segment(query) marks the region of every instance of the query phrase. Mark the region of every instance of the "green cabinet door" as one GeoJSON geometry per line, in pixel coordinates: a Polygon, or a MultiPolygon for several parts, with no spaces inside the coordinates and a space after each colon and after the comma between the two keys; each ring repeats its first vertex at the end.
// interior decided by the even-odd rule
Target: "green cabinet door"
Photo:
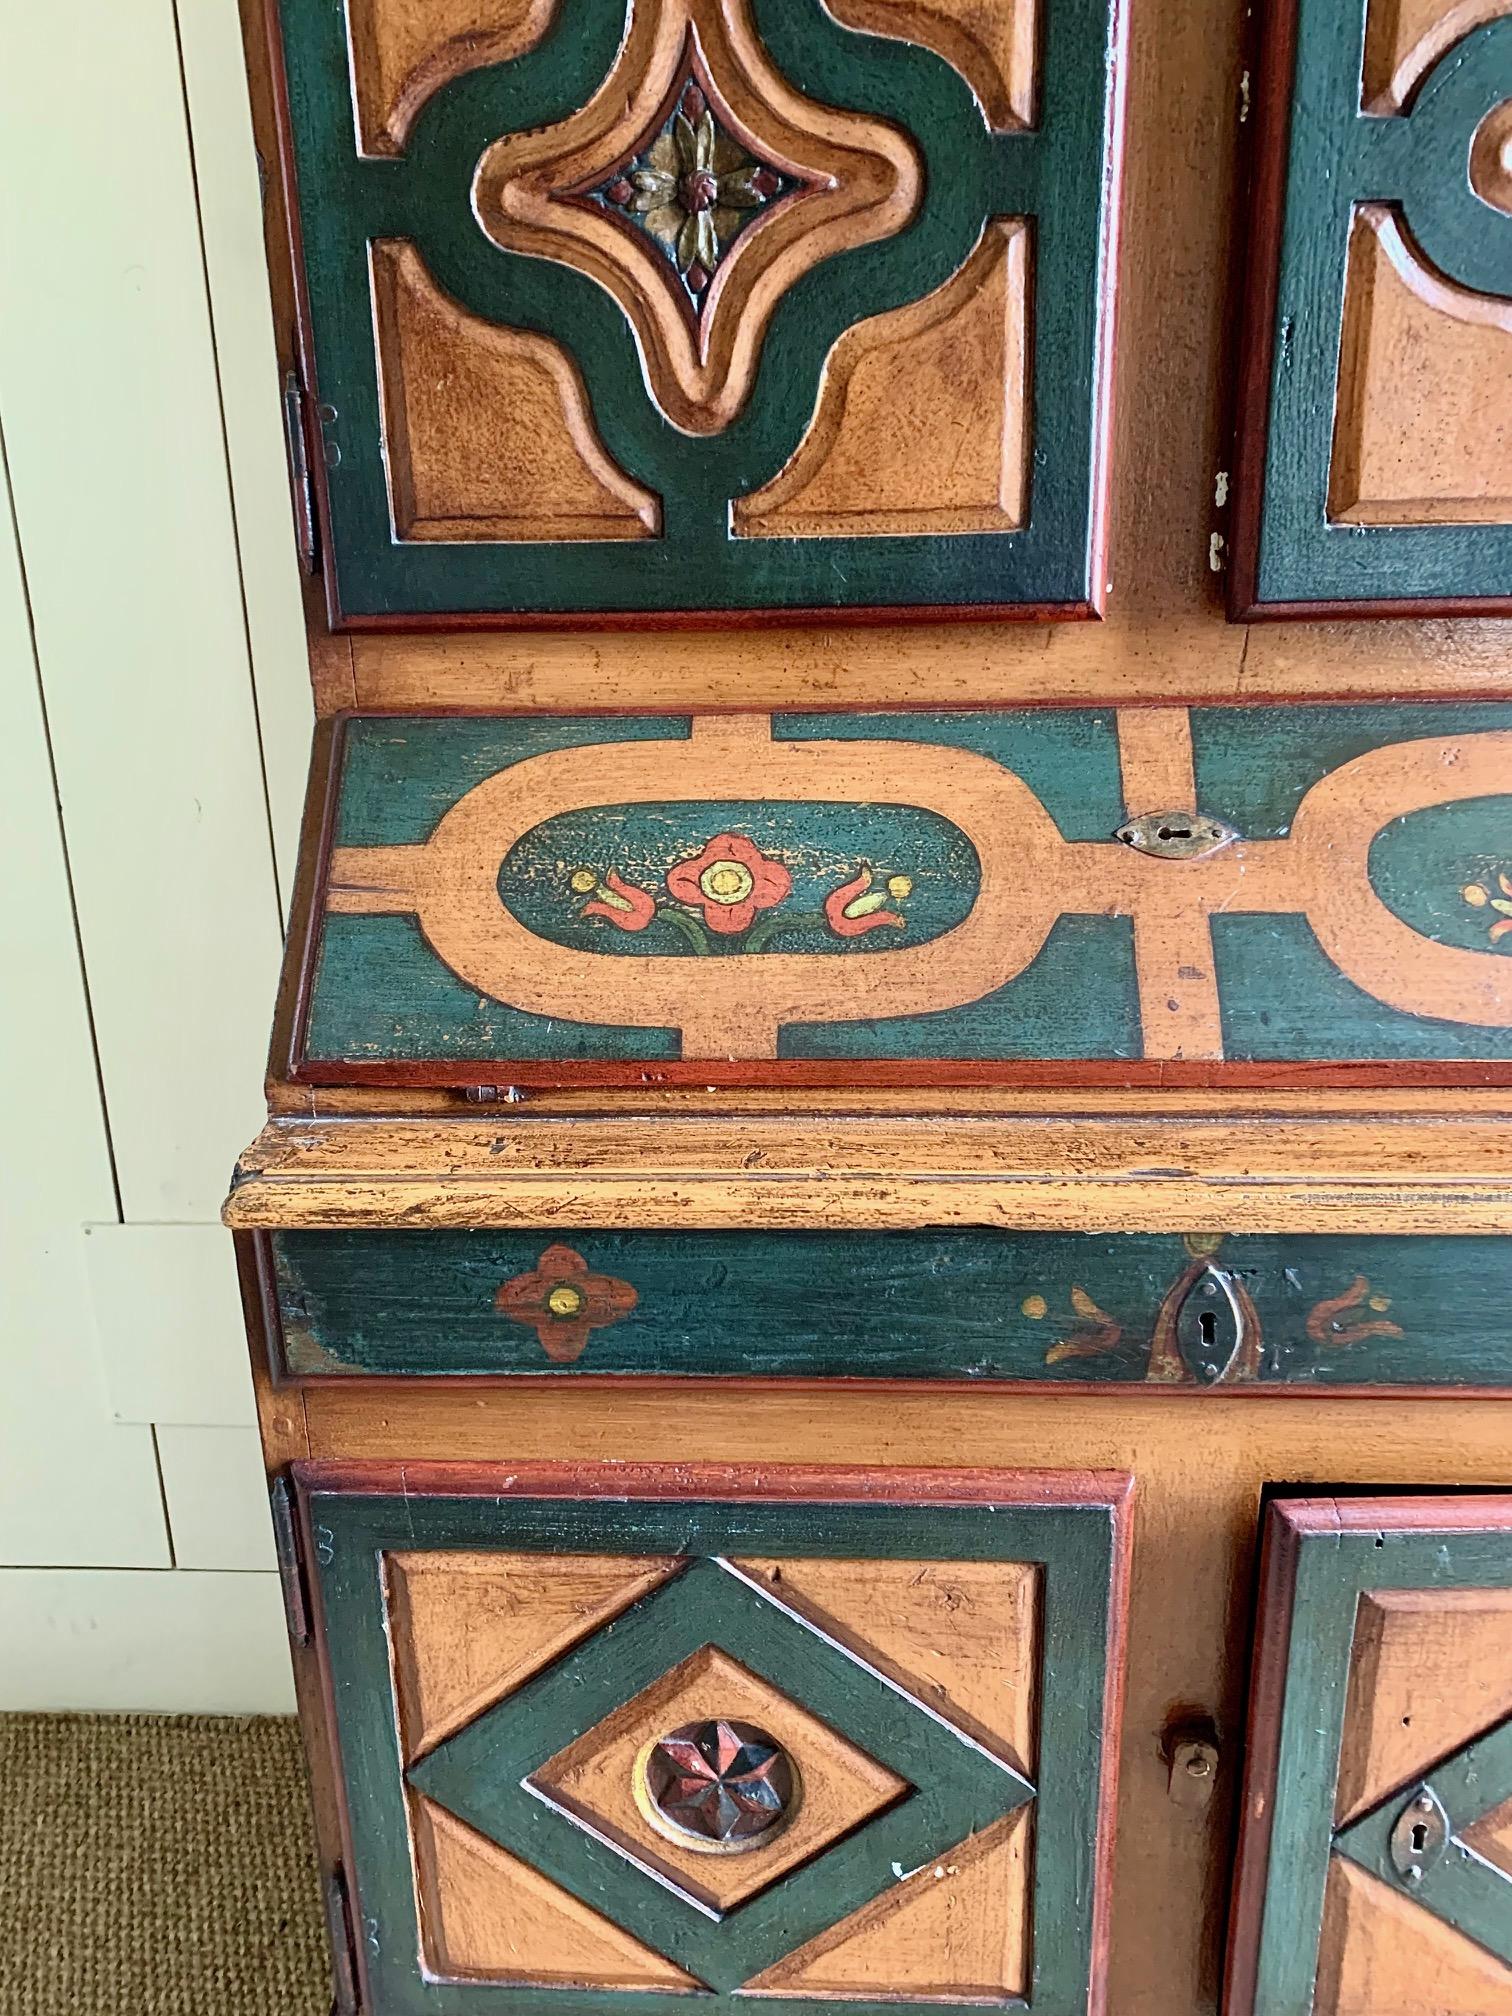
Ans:
{"type": "Polygon", "coordinates": [[[317,477],[332,616],[352,626],[549,618],[642,620],[852,611],[1080,615],[1099,607],[1120,36],[1111,0],[984,0],[970,7],[843,0],[484,0],[425,8],[404,0],[268,0],[282,54],[285,151],[302,266],[309,461],[317,477]]]}
{"type": "Polygon", "coordinates": [[[1238,1881],[1229,1962],[1228,2016],[1508,2016],[1512,2009],[1512,1497],[1279,1501],[1269,1513],[1252,1701],[1238,1881]]]}
{"type": "Polygon", "coordinates": [[[352,1859],[343,1877],[365,2016],[678,2016],[690,1999],[758,1998],[778,2016],[837,2001],[859,2016],[920,2016],[943,2001],[1079,2016],[1090,2007],[1104,1940],[1128,1533],[1128,1481],[1122,1476],[615,1466],[330,1466],[295,1468],[352,1859]]]}
{"type": "Polygon", "coordinates": [[[1255,148],[1232,583],[1236,615],[1512,609],[1512,56],[1512,16],[1501,0],[1458,6],[1451,0],[1271,0],[1251,97],[1255,148]]]}

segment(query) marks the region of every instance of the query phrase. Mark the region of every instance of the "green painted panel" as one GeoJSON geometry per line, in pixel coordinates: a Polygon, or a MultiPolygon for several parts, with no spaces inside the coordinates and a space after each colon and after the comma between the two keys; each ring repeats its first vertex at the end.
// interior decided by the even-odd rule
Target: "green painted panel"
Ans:
{"type": "MultiPolygon", "coordinates": [[[[405,1776],[395,1739],[384,1558],[388,1550],[472,1549],[686,1557],[688,1568],[453,1735],[408,1774],[425,1791],[660,1951],[695,1965],[723,2002],[743,1977],[895,1882],[899,1870],[1030,1798],[1035,1804],[1032,2008],[1049,2016],[1082,2016],[1090,1989],[1097,1816],[1106,1767],[1099,1735],[1107,1689],[1113,1515],[1107,1505],[937,1505],[675,1502],[429,1496],[423,1467],[409,1466],[403,1496],[317,1490],[307,1498],[354,1857],[355,1908],[373,2016],[496,2016],[544,2007],[580,2016],[677,2016],[686,1998],[655,1993],[443,1982],[423,1975],[407,1834],[405,1776]],[[893,1806],[719,1920],[713,1920],[532,1793],[525,1782],[557,1751],[691,1651],[716,1644],[903,1775],[908,1789],[893,1806]],[[1044,1606],[1039,1754],[1032,1786],[907,1693],[882,1683],[827,1638],[716,1564],[741,1555],[1023,1562],[1042,1566],[1044,1606]]],[[[854,2016],[924,2016],[933,2003],[848,2001],[854,2016]]],[[[808,2000],[764,1997],[778,2016],[802,2016],[808,2000]]]]}
{"type": "Polygon", "coordinates": [[[512,847],[499,872],[500,900],[526,927],[554,943],[612,953],[690,957],[753,952],[885,953],[898,942],[925,943],[962,922],[973,907],[981,877],[971,843],[943,817],[914,807],[730,801],[716,804],[610,805],[558,816],[531,831],[512,847]],[[724,861],[716,838],[731,832],[782,872],[769,886],[755,884],[760,867],[742,858],[724,861]],[[680,889],[668,884],[683,865],[680,889]],[[622,890],[604,882],[612,873],[622,890]]]}
{"type": "Polygon", "coordinates": [[[1199,807],[1218,814],[1248,840],[1285,837],[1304,795],[1326,775],[1371,750],[1395,743],[1512,729],[1512,704],[1442,702],[1392,705],[1304,705],[1194,708],[1190,713],[1194,769],[1199,807]]]}
{"type": "Polygon", "coordinates": [[[1163,1063],[1412,1062],[1471,1068],[1512,1058],[1512,788],[1497,788],[1512,765],[1512,704],[1456,703],[1191,709],[1170,717],[1173,738],[1189,722],[1198,810],[1236,830],[1238,842],[1196,863],[1147,861],[1136,876],[1119,833],[1127,802],[1117,716],[1097,708],[708,716],[354,716],[338,736],[330,916],[318,895],[300,1061],[321,1075],[424,1071],[441,1082],[540,1081],[553,1063],[621,1065],[631,1083],[650,1065],[712,1063],[759,1080],[792,1067],[879,1065],[900,1079],[933,1064],[1097,1066],[1127,1062],[1148,1078],[1163,1063]],[[1166,963],[1138,968],[1135,952],[1147,914],[1166,963]],[[1161,880],[1207,893],[1173,920],[1161,880]],[[1459,776],[1465,797],[1433,802],[1459,776]]]}
{"type": "Polygon", "coordinates": [[[827,258],[790,287],[771,316],[750,401],[721,432],[694,435],[673,425],[650,397],[629,323],[609,293],[568,265],[499,249],[479,228],[469,198],[481,153],[502,135],[551,124],[587,102],[612,67],[625,23],[624,0],[563,0],[548,32],[531,52],[448,81],[426,101],[396,159],[360,159],[355,150],[344,8],[332,0],[282,0],[282,23],[317,386],[326,419],[327,557],[344,614],[396,618],[419,613],[1081,603],[1089,599],[1108,187],[1107,138],[1116,33],[1111,0],[1049,0],[1041,11],[1034,129],[994,134],[965,81],[945,60],[912,43],[842,29],[818,0],[753,0],[753,22],[776,69],[813,100],[878,116],[908,135],[923,162],[923,197],[913,221],[889,238],[827,258]],[[971,254],[992,217],[1031,218],[1035,261],[1030,402],[1035,438],[1028,525],[1015,532],[869,538],[733,538],[730,502],[766,482],[788,459],[812,413],[825,358],[844,329],[941,288],[971,254]],[[662,500],[662,535],[641,540],[516,543],[399,541],[391,534],[367,266],[371,240],[408,238],[445,294],[485,320],[544,333],[565,345],[583,377],[595,425],[613,461],[662,500]]]}
{"type": "Polygon", "coordinates": [[[1386,827],[1373,843],[1369,864],[1371,883],[1391,909],[1420,933],[1439,942],[1479,951],[1496,944],[1512,953],[1512,795],[1477,799],[1421,809],[1386,827]]]}
{"type": "Polygon", "coordinates": [[[1004,986],[963,1007],[907,1017],[881,1016],[869,1021],[790,1024],[779,1035],[779,1056],[786,1058],[877,1059],[938,1056],[975,1060],[1129,1058],[1141,1055],[1140,1020],[1131,922],[1125,918],[1061,917],[1026,970],[1004,986]]]}
{"type": "MultiPolygon", "coordinates": [[[[1492,1510],[1485,1531],[1437,1529],[1421,1515],[1364,1529],[1306,1533],[1299,1543],[1280,1725],[1277,1770],[1270,1811],[1268,1868],[1252,1999],[1245,2004],[1258,2016],[1306,2016],[1312,2008],[1329,1859],[1337,1851],[1359,1858],[1360,1833],[1335,1836],[1333,1820],[1357,1609],[1366,1591],[1500,1589],[1512,1588],[1512,1534],[1492,1510]]],[[[1473,1914],[1484,1907],[1484,1885],[1444,1883],[1440,1880],[1421,1884],[1392,1879],[1419,1906],[1452,1922],[1459,1901],[1473,1914]]],[[[1488,1771],[1485,1804],[1472,1797],[1454,1817],[1467,1827],[1493,1806],[1500,1779],[1488,1771]]],[[[1493,1921],[1504,1940],[1512,1915],[1512,1881],[1504,1881],[1493,1921]]],[[[1268,1629],[1280,1632],[1286,1619],[1264,1619],[1268,1629]]],[[[1402,1803],[1399,1794],[1386,1803],[1395,1811],[1402,1803]]],[[[1451,1843],[1451,1860],[1464,1859],[1451,1843]]]]}
{"type": "Polygon", "coordinates": [[[1512,1054],[1512,1035],[1505,1026],[1486,1027],[1399,1013],[1387,1008],[1337,971],[1323,953],[1305,919],[1293,916],[1214,917],[1212,922],[1214,957],[1219,980],[1225,1056],[1233,1059],[1258,1061],[1361,1058],[1430,1060],[1448,1055],[1464,1059],[1505,1060],[1512,1054]]]}
{"type": "Polygon", "coordinates": [[[1294,0],[1296,39],[1279,264],[1259,538],[1258,603],[1506,596],[1512,579],[1512,528],[1505,525],[1380,526],[1328,522],[1327,498],[1348,239],[1355,204],[1387,201],[1399,209],[1412,240],[1429,266],[1457,284],[1494,297],[1512,297],[1512,219],[1476,196],[1467,177],[1471,136],[1487,112],[1512,94],[1512,18],[1479,25],[1445,51],[1400,115],[1365,114],[1359,103],[1367,0],[1294,0]]]}
{"type": "Polygon", "coordinates": [[[867,1233],[553,1231],[280,1232],[272,1240],[284,1371],[296,1375],[623,1375],[1071,1381],[1123,1384],[1174,1376],[1195,1389],[1249,1383],[1311,1387],[1512,1385],[1512,1239],[1237,1235],[1185,1241],[1177,1236],[1001,1233],[981,1230],[867,1233]],[[495,1305],[502,1284],[533,1275],[553,1244],[579,1257],[591,1275],[628,1285],[634,1304],[604,1300],[590,1326],[551,1316],[543,1285],[512,1318],[495,1305]],[[1208,1297],[1209,1266],[1243,1294],[1238,1322],[1222,1285],[1208,1297]],[[1202,1309],[1216,1312],[1212,1343],[1202,1340],[1202,1309]]]}

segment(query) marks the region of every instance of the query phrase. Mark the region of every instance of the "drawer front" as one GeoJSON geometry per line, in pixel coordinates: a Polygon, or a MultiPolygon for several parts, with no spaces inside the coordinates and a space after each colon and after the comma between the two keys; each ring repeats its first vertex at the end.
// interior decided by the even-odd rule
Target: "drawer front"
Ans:
{"type": "Polygon", "coordinates": [[[421,1465],[348,1471],[337,1465],[297,1471],[342,1770],[358,1968],[372,2016],[487,2016],[536,2007],[673,2016],[689,1993],[757,1995],[796,2011],[818,2000],[905,2012],[965,2001],[1071,2016],[1089,2008],[1103,1940],[1124,1600],[1127,1479],[992,1473],[486,1468],[464,1473],[421,1465]]]}
{"type": "Polygon", "coordinates": [[[300,1082],[446,1086],[1010,1082],[1079,1084],[1505,1082],[1512,1073],[1511,705],[1452,703],[1414,706],[1089,709],[858,715],[348,717],[316,775],[326,821],[306,944],[291,956],[277,1063],[300,1082]]]}
{"type": "Polygon", "coordinates": [[[1256,83],[1258,141],[1234,579],[1238,615],[1298,606],[1508,609],[1512,562],[1512,182],[1506,143],[1512,131],[1512,19],[1505,1],[1275,0],[1256,83]]]}
{"type": "Polygon", "coordinates": [[[1512,1497],[1298,1502],[1273,1505],[1268,1528],[1227,2009],[1241,2016],[1504,2016],[1512,2012],[1512,1497]]]}
{"type": "Polygon", "coordinates": [[[1141,1383],[1191,1389],[1512,1387],[1512,1238],[1013,1234],[979,1231],[858,1233],[590,1232],[282,1232],[259,1244],[275,1372],[284,1377],[570,1375],[1141,1383]]]}
{"type": "Polygon", "coordinates": [[[841,0],[831,9],[776,0],[477,0],[463,11],[378,0],[343,9],[312,0],[268,0],[282,20],[292,158],[302,225],[312,395],[318,398],[326,561],[337,618],[373,624],[549,613],[586,616],[891,608],[1081,614],[1102,597],[1101,496],[1118,40],[1110,0],[987,0],[968,9],[841,0]]]}

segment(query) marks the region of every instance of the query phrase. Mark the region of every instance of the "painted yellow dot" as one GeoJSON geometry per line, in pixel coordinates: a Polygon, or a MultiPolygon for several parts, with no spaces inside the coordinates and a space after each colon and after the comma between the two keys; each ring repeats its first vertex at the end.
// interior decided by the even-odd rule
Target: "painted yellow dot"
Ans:
{"type": "Polygon", "coordinates": [[[887,884],[888,893],[895,899],[902,900],[912,893],[913,882],[911,877],[902,874],[890,877],[887,884]]]}
{"type": "Polygon", "coordinates": [[[1042,1319],[1047,1313],[1048,1305],[1043,1295],[1031,1294],[1023,1299],[1021,1304],[1022,1314],[1034,1320],[1042,1319]]]}
{"type": "Polygon", "coordinates": [[[1488,902],[1488,892],[1483,886],[1475,884],[1465,886],[1462,890],[1463,900],[1475,907],[1482,907],[1488,902]]]}
{"type": "Polygon", "coordinates": [[[567,1285],[559,1285],[551,1290],[546,1303],[552,1314],[561,1317],[573,1315],[579,1312],[583,1306],[583,1295],[577,1288],[567,1285]]]}
{"type": "Polygon", "coordinates": [[[1374,1295],[1369,1298],[1368,1306],[1378,1313],[1386,1311],[1391,1306],[1390,1297],[1382,1295],[1374,1295]]]}
{"type": "Polygon", "coordinates": [[[571,876],[571,888],[578,893],[586,893],[596,888],[597,878],[592,869],[577,869],[571,876]]]}

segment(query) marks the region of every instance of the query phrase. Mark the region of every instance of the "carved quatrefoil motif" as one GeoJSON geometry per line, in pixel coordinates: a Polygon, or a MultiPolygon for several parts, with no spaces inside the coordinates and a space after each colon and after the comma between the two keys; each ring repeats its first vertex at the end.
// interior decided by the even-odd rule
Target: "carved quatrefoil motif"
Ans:
{"type": "Polygon", "coordinates": [[[923,194],[920,160],[908,139],[875,117],[818,105],[794,89],[771,64],[740,0],[639,0],[614,67],[585,107],[552,126],[504,136],[482,155],[474,199],[482,227],[501,247],[561,262],[593,278],[615,298],[636,334],[650,391],[669,420],[684,432],[708,435],[730,424],[750,395],[771,314],[795,283],[834,253],[893,235],[911,219],[923,194]]]}

